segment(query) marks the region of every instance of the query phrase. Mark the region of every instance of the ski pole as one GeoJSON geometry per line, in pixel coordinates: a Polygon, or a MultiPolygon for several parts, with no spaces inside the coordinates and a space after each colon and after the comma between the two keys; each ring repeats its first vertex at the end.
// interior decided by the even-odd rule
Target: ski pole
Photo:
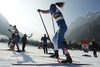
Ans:
{"type": "Polygon", "coordinates": [[[55,28],[54,21],[52,16],[52,12],[51,15],[52,21],[54,33],[55,35],[55,28]]]}
{"type": "MultiPolygon", "coordinates": [[[[9,23],[10,31],[11,29],[11,25],[9,23]]],[[[12,35],[12,33],[10,34],[12,35]]],[[[11,36],[11,37],[12,37],[13,36],[11,36]]]]}
{"type": "Polygon", "coordinates": [[[51,46],[53,46],[50,38],[47,30],[42,17],[40,11],[39,14],[41,19],[46,32],[49,38],[51,46]]]}
{"type": "MultiPolygon", "coordinates": [[[[12,41],[12,32],[11,35],[8,37],[11,38],[12,41]]],[[[10,44],[9,43],[8,47],[11,47],[11,41],[10,44]]],[[[11,25],[9,23],[10,31],[11,29],[11,25]]]]}

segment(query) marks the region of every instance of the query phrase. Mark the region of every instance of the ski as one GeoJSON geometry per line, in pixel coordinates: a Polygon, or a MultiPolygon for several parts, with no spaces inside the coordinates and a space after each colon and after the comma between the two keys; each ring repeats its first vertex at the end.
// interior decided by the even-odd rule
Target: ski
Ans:
{"type": "Polygon", "coordinates": [[[9,49],[0,49],[0,51],[10,51],[22,53],[28,53],[25,51],[21,51],[23,50],[17,51],[9,49]]]}
{"type": "MultiPolygon", "coordinates": [[[[44,56],[37,56],[40,57],[52,58],[56,59],[56,57],[44,56]]],[[[66,60],[64,59],[63,59],[59,57],[59,60],[66,60]]]]}
{"type": "Polygon", "coordinates": [[[22,63],[24,64],[18,63],[10,63],[13,65],[19,65],[32,66],[64,66],[77,65],[89,65],[91,64],[79,63],[36,63],[28,64],[24,63],[26,64],[22,63]]]}
{"type": "Polygon", "coordinates": [[[81,56],[91,57],[91,55],[84,54],[84,55],[81,56]]]}
{"type": "MultiPolygon", "coordinates": [[[[35,55],[33,56],[40,57],[44,57],[49,58],[58,59],[56,57],[44,56],[39,56],[35,55]]],[[[59,60],[66,60],[64,59],[63,59],[59,57],[59,60]]],[[[74,61],[72,62],[76,62],[81,63],[79,61],[74,61]]]]}
{"type": "Polygon", "coordinates": [[[16,50],[6,49],[0,49],[2,51],[14,51],[16,50]]]}
{"type": "MultiPolygon", "coordinates": [[[[49,58],[58,59],[56,57],[44,56],[32,55],[38,57],[44,57],[49,58]]],[[[66,60],[64,59],[63,59],[59,57],[59,60],[66,60]]]]}
{"type": "Polygon", "coordinates": [[[16,52],[27,52],[25,51],[19,50],[21,51],[13,51],[16,52]]]}

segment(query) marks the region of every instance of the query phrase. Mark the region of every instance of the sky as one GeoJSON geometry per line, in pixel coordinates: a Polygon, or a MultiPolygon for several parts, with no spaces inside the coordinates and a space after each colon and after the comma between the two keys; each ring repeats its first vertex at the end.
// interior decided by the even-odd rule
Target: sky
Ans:
{"type": "MultiPolygon", "coordinates": [[[[39,15],[37,11],[37,9],[48,10],[50,6],[50,4],[58,2],[65,2],[65,4],[63,8],[64,9],[59,8],[61,11],[63,15],[67,25],[69,26],[77,17],[82,16],[83,16],[88,12],[100,11],[100,0],[0,0],[0,13],[2,13],[7,19],[10,24],[15,25],[16,25],[18,29],[20,32],[28,34],[33,33],[33,39],[36,40],[40,40],[40,39],[43,35],[44,34],[46,33],[41,20],[39,15]]],[[[50,14],[41,14],[44,22],[48,31],[48,34],[49,32],[51,39],[54,36],[54,32],[52,23],[52,19],[50,14]]],[[[55,30],[57,31],[58,29],[58,27],[54,19],[55,30]]]]}

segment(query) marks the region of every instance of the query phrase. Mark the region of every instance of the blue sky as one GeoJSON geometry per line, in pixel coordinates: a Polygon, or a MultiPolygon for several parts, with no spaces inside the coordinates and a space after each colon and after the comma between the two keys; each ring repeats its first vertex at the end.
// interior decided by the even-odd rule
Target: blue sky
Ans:
{"type": "MultiPolygon", "coordinates": [[[[62,12],[66,21],[66,24],[69,25],[71,24],[69,23],[72,23],[77,17],[82,16],[86,14],[88,12],[100,11],[100,0],[0,0],[0,13],[1,13],[6,17],[10,24],[14,25],[18,25],[17,26],[20,32],[21,31],[23,33],[28,33],[26,34],[33,33],[34,31],[34,35],[33,38],[39,40],[40,37],[43,36],[43,35],[45,32],[44,28],[41,21],[40,17],[37,11],[37,9],[49,9],[50,5],[51,4],[57,2],[61,2],[61,1],[65,2],[65,4],[63,8],[64,9],[59,8],[62,12]]],[[[42,14],[42,16],[48,31],[51,37],[52,38],[54,34],[53,31],[51,16],[50,14],[42,14]]],[[[58,28],[56,24],[56,21],[55,24],[56,32],[58,29],[58,28]]]]}

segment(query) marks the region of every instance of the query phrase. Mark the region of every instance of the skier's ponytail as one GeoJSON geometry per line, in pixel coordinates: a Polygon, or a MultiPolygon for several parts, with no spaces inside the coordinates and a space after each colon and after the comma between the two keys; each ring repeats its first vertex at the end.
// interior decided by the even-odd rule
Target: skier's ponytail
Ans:
{"type": "Polygon", "coordinates": [[[61,8],[63,8],[63,7],[65,3],[66,2],[58,2],[54,4],[61,8]]]}

